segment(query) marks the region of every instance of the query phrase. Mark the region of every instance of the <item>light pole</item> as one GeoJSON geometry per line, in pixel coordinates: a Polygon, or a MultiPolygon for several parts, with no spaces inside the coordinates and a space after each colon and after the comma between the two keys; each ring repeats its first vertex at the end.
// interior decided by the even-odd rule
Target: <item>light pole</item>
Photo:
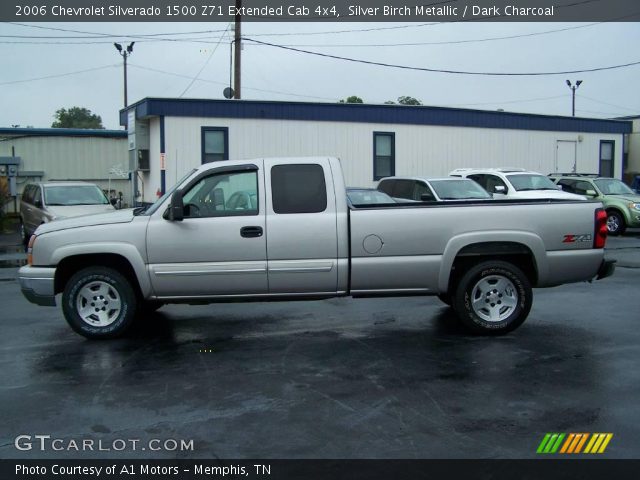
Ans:
{"type": "Polygon", "coordinates": [[[128,107],[127,94],[127,58],[132,54],[133,48],[135,42],[131,42],[124,50],[122,45],[118,43],[114,43],[115,47],[123,58],[124,64],[124,108],[128,107]]]}
{"type": "Polygon", "coordinates": [[[575,117],[575,93],[578,88],[581,84],[583,80],[577,80],[575,85],[572,85],[571,81],[566,79],[566,83],[572,91],[572,116],[575,117]]]}

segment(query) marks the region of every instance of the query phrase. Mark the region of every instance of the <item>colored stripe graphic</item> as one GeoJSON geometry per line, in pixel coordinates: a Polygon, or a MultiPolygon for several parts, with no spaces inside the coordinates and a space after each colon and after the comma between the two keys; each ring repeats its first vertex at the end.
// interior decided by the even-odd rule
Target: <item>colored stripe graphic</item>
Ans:
{"type": "Polygon", "coordinates": [[[546,454],[551,453],[551,454],[556,453],[560,446],[566,434],[562,433],[547,433],[544,437],[539,446],[536,453],[542,453],[546,454]]]}
{"type": "Polygon", "coordinates": [[[567,433],[569,434],[553,432],[551,433],[546,433],[543,438],[537,449],[537,454],[553,454],[557,453],[564,454],[578,454],[582,453],[589,454],[599,454],[604,453],[613,436],[613,433],[567,433]]]}
{"type": "Polygon", "coordinates": [[[593,435],[592,439],[587,446],[584,453],[589,453],[594,454],[599,453],[603,453],[614,435],[611,433],[597,433],[593,435]]]}

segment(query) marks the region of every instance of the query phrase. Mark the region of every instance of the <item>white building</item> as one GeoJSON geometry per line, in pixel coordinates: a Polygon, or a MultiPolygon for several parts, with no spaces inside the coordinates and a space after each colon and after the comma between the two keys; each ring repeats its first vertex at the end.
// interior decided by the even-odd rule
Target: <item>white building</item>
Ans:
{"type": "Polygon", "coordinates": [[[544,173],[559,172],[594,172],[621,178],[623,170],[623,136],[631,131],[632,122],[419,106],[282,102],[262,101],[146,98],[121,111],[121,125],[129,123],[131,158],[142,157],[144,166],[141,189],[143,201],[152,201],[190,169],[209,161],[280,156],[338,156],[341,160],[349,186],[373,186],[382,176],[395,175],[442,176],[457,167],[522,167],[544,173]]]}
{"type": "Polygon", "coordinates": [[[32,182],[60,180],[79,180],[93,182],[105,191],[110,187],[115,193],[122,192],[126,204],[131,204],[131,181],[118,173],[128,173],[127,132],[120,130],[107,130],[52,128],[0,128],[0,157],[15,158],[18,165],[16,181],[17,193],[16,201],[8,203],[8,212],[16,211],[20,195],[25,184],[32,182]]]}

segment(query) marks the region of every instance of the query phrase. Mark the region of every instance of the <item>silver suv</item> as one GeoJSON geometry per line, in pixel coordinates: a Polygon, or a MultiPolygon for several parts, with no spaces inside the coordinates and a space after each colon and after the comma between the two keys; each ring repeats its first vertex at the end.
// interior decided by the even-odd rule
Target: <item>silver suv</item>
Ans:
{"type": "Polygon", "coordinates": [[[23,242],[28,242],[29,238],[35,231],[39,225],[61,218],[78,216],[105,212],[115,210],[101,189],[95,184],[83,182],[48,182],[44,183],[27,184],[23,191],[20,203],[21,235],[23,242]]]}

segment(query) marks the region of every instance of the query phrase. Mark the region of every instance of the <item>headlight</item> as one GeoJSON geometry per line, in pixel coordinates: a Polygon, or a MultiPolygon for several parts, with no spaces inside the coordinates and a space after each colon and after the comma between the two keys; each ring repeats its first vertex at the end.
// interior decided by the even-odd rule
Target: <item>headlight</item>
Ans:
{"type": "Polygon", "coordinates": [[[638,203],[630,202],[629,204],[628,202],[628,207],[631,209],[640,210],[640,203],[638,203]]]}

